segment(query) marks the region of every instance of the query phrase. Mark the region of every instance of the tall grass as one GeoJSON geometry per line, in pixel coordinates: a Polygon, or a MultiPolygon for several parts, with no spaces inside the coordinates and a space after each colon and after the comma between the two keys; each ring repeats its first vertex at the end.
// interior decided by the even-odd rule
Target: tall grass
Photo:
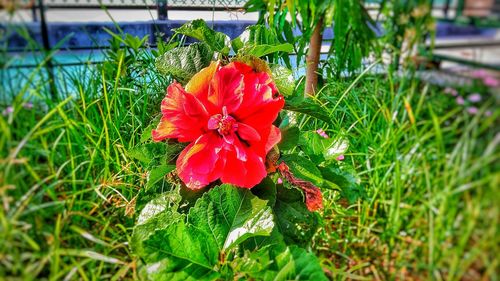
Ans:
{"type": "MultiPolygon", "coordinates": [[[[86,280],[110,279],[117,280],[124,276],[134,277],[135,263],[128,246],[128,241],[133,221],[135,199],[140,188],[145,180],[146,172],[128,157],[127,150],[137,143],[142,132],[150,123],[164,94],[168,79],[157,74],[153,65],[153,57],[148,51],[141,51],[139,63],[124,63],[125,54],[108,60],[111,68],[91,66],[72,70],[59,69],[57,79],[59,100],[51,99],[47,79],[36,79],[20,89],[13,87],[3,95],[13,95],[14,99],[7,99],[14,111],[0,117],[0,192],[2,200],[0,211],[0,276],[25,279],[69,279],[74,278],[86,280]],[[33,109],[26,108],[27,101],[33,103],[33,109]]],[[[33,70],[32,77],[39,77],[43,67],[33,70]]]]}
{"type": "Polygon", "coordinates": [[[327,107],[338,106],[331,116],[336,126],[328,128],[330,132],[348,138],[350,145],[345,165],[354,169],[367,193],[367,198],[345,208],[331,194],[327,201],[329,206],[325,209],[326,225],[316,240],[317,246],[324,259],[324,264],[337,279],[356,279],[363,280],[382,279],[489,280],[496,280],[498,273],[498,224],[499,158],[498,110],[492,115],[485,114],[486,107],[494,106],[494,100],[488,100],[477,115],[468,114],[465,109],[457,106],[453,98],[442,93],[441,89],[434,88],[415,80],[397,79],[389,77],[388,81],[382,77],[368,77],[342,100],[338,97],[348,85],[334,82],[325,88],[320,99],[329,103],[327,107]]]}

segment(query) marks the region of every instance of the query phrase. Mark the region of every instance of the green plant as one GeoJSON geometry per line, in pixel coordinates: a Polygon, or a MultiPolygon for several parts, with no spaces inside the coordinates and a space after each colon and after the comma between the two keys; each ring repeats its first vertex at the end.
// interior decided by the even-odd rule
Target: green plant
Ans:
{"type": "Polygon", "coordinates": [[[245,6],[248,11],[261,11],[261,22],[265,20],[263,11],[267,11],[267,21],[270,27],[278,34],[282,34],[282,40],[294,44],[297,57],[297,66],[305,54],[306,47],[308,47],[305,61],[306,71],[304,95],[312,95],[317,92],[318,74],[322,76],[322,72],[318,72],[318,66],[320,62],[320,54],[323,41],[322,33],[324,28],[332,26],[335,33],[335,37],[327,54],[334,57],[334,77],[339,78],[344,71],[352,72],[360,68],[362,59],[372,51],[376,50],[375,34],[372,29],[376,26],[364,7],[362,1],[357,0],[341,1],[331,0],[309,1],[285,0],[276,1],[260,0],[251,0],[245,6]],[[295,38],[292,31],[297,26],[302,34],[295,38]],[[288,14],[292,20],[291,24],[287,19],[288,14]],[[301,21],[295,19],[300,17],[301,21]]]}

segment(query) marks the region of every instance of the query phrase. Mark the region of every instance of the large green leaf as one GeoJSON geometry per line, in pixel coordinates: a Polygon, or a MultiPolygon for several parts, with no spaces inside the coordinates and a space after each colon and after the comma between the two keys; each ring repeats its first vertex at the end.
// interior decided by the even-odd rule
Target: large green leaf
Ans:
{"type": "Polygon", "coordinates": [[[188,82],[191,77],[205,67],[208,66],[213,57],[213,50],[205,43],[194,43],[185,47],[180,47],[172,49],[156,59],[156,67],[161,73],[172,76],[183,84],[188,82]]]}
{"type": "Polygon", "coordinates": [[[257,57],[262,57],[267,55],[270,54],[278,52],[284,52],[288,53],[293,52],[293,45],[292,45],[288,43],[282,43],[284,44],[268,45],[270,44],[254,45],[249,45],[245,46],[239,50],[240,54],[256,56],[257,57]]]}
{"type": "Polygon", "coordinates": [[[254,195],[248,190],[234,187],[230,185],[222,185],[212,190],[203,196],[189,212],[188,220],[192,225],[206,233],[210,238],[206,239],[213,239],[217,245],[219,251],[223,251],[236,245],[248,238],[254,236],[269,235],[274,227],[273,216],[270,208],[265,200],[260,199],[254,195]]]}
{"type": "Polygon", "coordinates": [[[183,217],[176,211],[181,198],[178,193],[172,192],[167,192],[162,194],[145,205],[138,218],[132,235],[132,247],[137,255],[144,256],[145,254],[143,247],[143,241],[147,239],[158,230],[165,229],[169,225],[178,221],[183,217]]]}
{"type": "Polygon", "coordinates": [[[282,135],[281,140],[278,146],[280,150],[287,150],[291,149],[296,148],[299,142],[300,134],[300,129],[296,126],[288,126],[283,129],[280,129],[282,135]]]}
{"type": "Polygon", "coordinates": [[[276,267],[279,268],[272,280],[312,280],[319,281],[328,280],[325,275],[315,255],[303,249],[296,246],[288,247],[276,257],[276,267]]]}
{"type": "Polygon", "coordinates": [[[166,228],[156,231],[143,242],[143,248],[146,255],[143,257],[147,263],[153,263],[158,262],[164,259],[178,259],[195,265],[210,270],[217,264],[219,252],[217,246],[216,241],[210,238],[206,232],[201,230],[196,227],[191,226],[181,218],[174,223],[168,224],[166,228]]]}
{"type": "Polygon", "coordinates": [[[359,184],[357,179],[350,173],[346,171],[342,171],[337,167],[331,165],[329,166],[320,168],[321,173],[325,180],[325,184],[328,183],[336,185],[338,190],[340,190],[341,196],[347,199],[350,204],[355,203],[358,199],[362,199],[366,197],[366,192],[363,187],[359,184]]]}
{"type": "Polygon", "coordinates": [[[204,20],[198,19],[187,23],[176,29],[174,29],[175,32],[189,36],[199,40],[209,45],[212,50],[219,52],[226,55],[229,54],[231,42],[229,36],[223,33],[214,31],[214,30],[208,27],[204,20]]]}

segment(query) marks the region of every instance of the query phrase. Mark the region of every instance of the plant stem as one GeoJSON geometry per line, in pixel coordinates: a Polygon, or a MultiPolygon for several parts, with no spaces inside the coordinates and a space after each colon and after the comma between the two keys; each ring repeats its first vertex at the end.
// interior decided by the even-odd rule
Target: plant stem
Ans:
{"type": "Polygon", "coordinates": [[[312,35],[310,39],[310,43],[308,53],[306,60],[306,64],[307,68],[306,71],[306,75],[305,96],[314,95],[316,92],[318,80],[318,73],[317,73],[320,55],[322,39],[322,33],[323,17],[322,15],[316,25],[312,35]]]}

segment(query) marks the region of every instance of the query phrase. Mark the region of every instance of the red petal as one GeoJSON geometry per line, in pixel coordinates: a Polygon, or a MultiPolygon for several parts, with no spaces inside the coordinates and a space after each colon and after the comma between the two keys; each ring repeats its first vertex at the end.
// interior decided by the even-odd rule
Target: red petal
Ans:
{"type": "Polygon", "coordinates": [[[230,114],[239,108],[243,97],[243,75],[238,70],[233,67],[225,66],[215,73],[213,80],[212,79],[208,93],[208,101],[212,103],[219,114],[225,105],[229,114],[230,114]]]}
{"type": "Polygon", "coordinates": [[[276,87],[269,74],[262,72],[257,73],[253,72],[245,74],[244,96],[241,105],[235,114],[236,118],[242,122],[258,130],[271,125],[284,105],[283,97],[278,94],[276,87]]]}
{"type": "Polygon", "coordinates": [[[206,109],[199,99],[185,91],[179,83],[173,82],[167,89],[167,96],[162,100],[161,108],[163,116],[161,121],[156,130],[152,131],[153,140],[158,141],[168,138],[177,138],[181,142],[186,142],[194,140],[204,133],[208,118],[208,113],[206,109]]]}
{"type": "Polygon", "coordinates": [[[191,189],[200,189],[220,177],[222,169],[219,165],[219,152],[222,146],[221,140],[215,133],[208,133],[201,136],[194,142],[187,146],[178,157],[176,165],[178,174],[182,181],[191,189]]]}
{"type": "Polygon", "coordinates": [[[250,149],[245,148],[247,156],[247,161],[242,161],[238,159],[235,150],[225,151],[225,163],[223,173],[220,180],[224,183],[229,183],[240,187],[251,188],[261,182],[267,174],[263,159],[250,149]]]}
{"type": "Polygon", "coordinates": [[[239,136],[243,139],[247,141],[260,141],[261,139],[261,137],[259,133],[254,128],[243,123],[238,123],[238,129],[237,131],[239,136]]]}

